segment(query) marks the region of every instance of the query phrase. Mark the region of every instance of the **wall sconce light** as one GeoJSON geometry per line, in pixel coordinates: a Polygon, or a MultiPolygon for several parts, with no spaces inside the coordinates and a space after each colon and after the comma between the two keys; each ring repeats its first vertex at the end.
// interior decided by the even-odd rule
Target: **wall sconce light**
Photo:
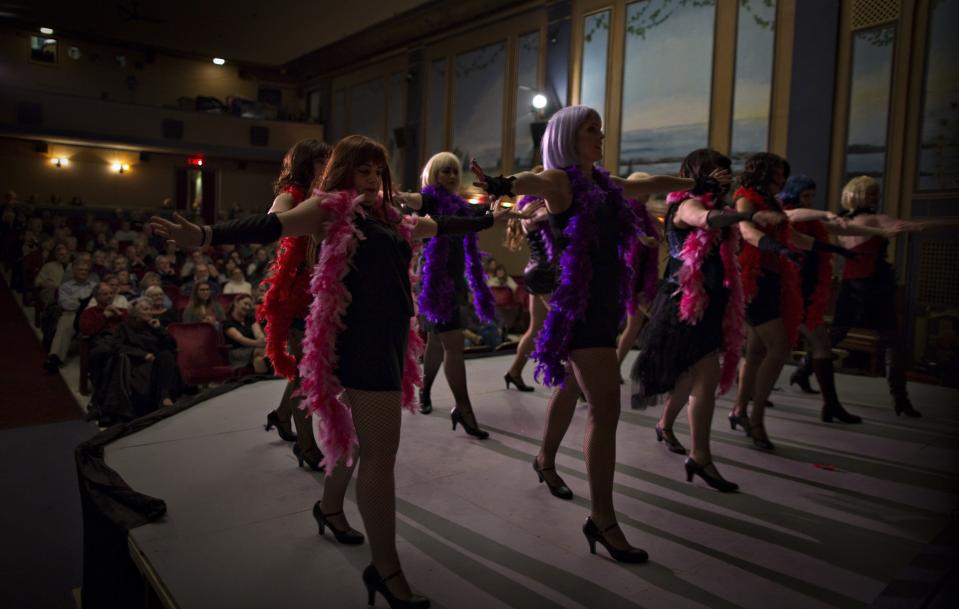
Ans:
{"type": "Polygon", "coordinates": [[[128,164],[119,162],[113,162],[111,165],[111,170],[115,173],[122,174],[127,172],[130,170],[130,166],[128,164]]]}
{"type": "Polygon", "coordinates": [[[46,27],[40,27],[39,30],[41,34],[48,36],[50,36],[54,34],[54,30],[52,28],[46,27]]]}
{"type": "Polygon", "coordinates": [[[216,65],[221,66],[225,64],[225,60],[222,58],[216,57],[212,59],[212,63],[216,65]]]}
{"type": "Polygon", "coordinates": [[[58,168],[65,167],[69,165],[69,161],[67,158],[59,157],[51,158],[51,164],[58,168]]]}

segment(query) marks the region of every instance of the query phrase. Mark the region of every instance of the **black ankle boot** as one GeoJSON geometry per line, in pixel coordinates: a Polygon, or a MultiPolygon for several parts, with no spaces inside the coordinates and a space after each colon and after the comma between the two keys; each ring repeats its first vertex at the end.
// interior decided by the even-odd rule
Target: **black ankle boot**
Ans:
{"type": "Polygon", "coordinates": [[[812,360],[812,366],[822,392],[823,402],[821,413],[822,422],[831,422],[835,419],[843,423],[851,424],[862,423],[862,418],[846,411],[839,400],[836,389],[832,358],[818,358],[812,360]]]}
{"type": "Polygon", "coordinates": [[[812,388],[810,381],[810,376],[814,373],[813,361],[809,355],[804,356],[791,375],[789,380],[790,386],[794,385],[798,385],[801,391],[808,394],[818,394],[820,392],[812,388]]]}

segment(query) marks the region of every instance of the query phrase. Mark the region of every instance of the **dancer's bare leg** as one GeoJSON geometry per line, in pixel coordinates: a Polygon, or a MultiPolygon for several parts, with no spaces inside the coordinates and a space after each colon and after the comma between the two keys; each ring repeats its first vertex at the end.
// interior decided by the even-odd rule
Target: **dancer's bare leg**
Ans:
{"type": "MultiPolygon", "coordinates": [[[[584,445],[591,500],[591,516],[598,529],[603,530],[617,521],[613,501],[613,483],[616,455],[616,432],[620,411],[620,391],[615,348],[587,348],[572,351],[570,356],[577,379],[586,396],[589,407],[584,445]]],[[[630,547],[621,529],[617,527],[604,533],[604,538],[614,547],[625,550],[630,547]]]]}
{"type": "Polygon", "coordinates": [[[436,335],[441,343],[444,354],[443,359],[443,370],[455,400],[455,408],[460,411],[467,423],[473,426],[477,425],[468,393],[465,365],[463,333],[461,329],[456,329],[436,335]]]}
{"type": "MultiPolygon", "coordinates": [[[[396,523],[394,467],[400,437],[401,419],[401,392],[381,392],[346,389],[346,398],[350,406],[359,444],[359,461],[356,485],[356,497],[372,556],[372,561],[378,572],[385,577],[398,571],[401,567],[396,546],[396,523]]],[[[408,599],[412,593],[406,579],[402,574],[386,581],[387,587],[399,598],[408,599]]]]}
{"type": "Polygon", "coordinates": [[[766,354],[765,346],[755,328],[751,326],[747,326],[746,354],[743,363],[740,368],[737,394],[733,413],[739,416],[747,414],[748,403],[753,398],[757,372],[766,354]]]}
{"type": "Polygon", "coordinates": [[[530,325],[518,343],[516,355],[508,373],[512,378],[520,378],[527,361],[535,346],[535,339],[546,318],[548,311],[547,296],[537,295],[531,295],[529,302],[530,325]]]}
{"type": "Polygon", "coordinates": [[[750,416],[750,425],[754,431],[753,438],[761,440],[767,438],[763,427],[764,421],[764,411],[770,394],[789,355],[789,346],[785,327],[781,319],[775,319],[754,328],[756,334],[762,343],[765,350],[765,355],[756,371],[752,398],[753,410],[750,416]],[[757,434],[756,427],[761,428],[757,434]]]}
{"type": "Polygon", "coordinates": [[[434,382],[444,358],[442,343],[437,334],[431,331],[427,336],[426,346],[424,354],[423,377],[423,392],[428,395],[434,382]]]}
{"type": "Polygon", "coordinates": [[[617,349],[617,361],[621,365],[629,351],[632,349],[641,330],[646,320],[646,316],[643,311],[638,309],[635,314],[628,315],[625,329],[619,338],[617,349]]]}

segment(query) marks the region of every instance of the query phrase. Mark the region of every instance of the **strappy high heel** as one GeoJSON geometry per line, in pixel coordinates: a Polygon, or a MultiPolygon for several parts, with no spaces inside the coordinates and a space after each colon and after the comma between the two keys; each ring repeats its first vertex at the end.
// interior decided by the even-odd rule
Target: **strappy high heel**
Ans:
{"type": "Polygon", "coordinates": [[[685,455],[687,451],[683,445],[678,440],[673,433],[671,428],[663,428],[657,423],[654,428],[658,442],[664,442],[669,451],[672,452],[685,455]]]}
{"type": "Polygon", "coordinates": [[[467,434],[468,434],[479,439],[486,439],[489,437],[489,433],[479,428],[478,425],[475,426],[467,422],[459,410],[454,408],[450,414],[452,425],[452,429],[455,431],[458,424],[462,425],[467,434]]]}
{"type": "Polygon", "coordinates": [[[265,426],[265,430],[268,431],[275,427],[280,438],[285,441],[290,442],[295,442],[297,439],[297,435],[293,432],[289,421],[284,422],[280,421],[275,409],[267,415],[267,422],[265,426]]]}
{"type": "Polygon", "coordinates": [[[540,483],[546,483],[549,490],[552,495],[558,498],[566,500],[571,500],[574,495],[572,491],[568,487],[560,477],[560,483],[554,486],[545,479],[542,472],[547,471],[555,471],[555,467],[541,468],[539,466],[536,458],[535,457],[532,464],[534,470],[537,474],[540,483]]]}
{"type": "Polygon", "coordinates": [[[751,436],[751,425],[747,414],[737,415],[733,410],[727,417],[732,430],[736,430],[739,425],[743,430],[747,436],[751,436]]]}
{"type": "Polygon", "coordinates": [[[752,426],[750,436],[752,440],[754,447],[760,450],[767,451],[771,451],[775,450],[775,446],[768,438],[763,425],[756,426],[752,426]],[[757,437],[755,432],[762,429],[762,437],[757,437]]]}
{"type": "Polygon", "coordinates": [[[324,471],[325,467],[321,464],[324,456],[318,450],[319,456],[311,456],[303,453],[298,444],[294,444],[292,450],[298,462],[298,466],[302,468],[305,462],[309,468],[314,471],[324,471]]]}
{"type": "Polygon", "coordinates": [[[513,377],[508,373],[504,375],[504,380],[506,385],[506,389],[509,389],[511,383],[515,385],[516,389],[522,392],[530,392],[534,391],[534,388],[526,385],[521,376],[513,377]]]}
{"type": "Polygon", "coordinates": [[[374,565],[370,564],[363,571],[362,578],[368,593],[368,606],[374,606],[375,596],[378,591],[387,602],[391,609],[429,609],[430,601],[427,597],[415,594],[406,600],[395,597],[385,584],[388,580],[400,575],[402,571],[398,570],[392,574],[382,578],[374,565]]]}
{"type": "Polygon", "coordinates": [[[338,529],[327,519],[344,513],[341,511],[326,514],[322,512],[321,502],[317,501],[313,508],[313,515],[317,523],[319,530],[319,535],[324,535],[325,528],[329,528],[333,534],[338,543],[346,545],[359,545],[364,542],[365,536],[360,532],[352,528],[345,530],[338,529]]]}
{"type": "Polygon", "coordinates": [[[431,402],[431,397],[429,391],[420,390],[419,396],[420,400],[420,412],[423,414],[430,414],[433,410],[431,402]]]}
{"type": "Polygon", "coordinates": [[[601,531],[589,516],[582,527],[583,533],[587,540],[592,554],[596,554],[595,547],[597,542],[603,546],[615,561],[627,563],[641,563],[648,560],[648,553],[642,549],[631,547],[627,549],[619,549],[613,546],[606,541],[604,534],[618,527],[618,523],[614,523],[601,531]]]}
{"type": "Polygon", "coordinates": [[[690,457],[685,460],[684,465],[688,482],[692,482],[695,475],[699,476],[711,487],[721,492],[727,493],[737,491],[739,487],[737,484],[727,481],[719,475],[715,476],[709,473],[706,468],[713,463],[709,462],[701,465],[690,457]]]}

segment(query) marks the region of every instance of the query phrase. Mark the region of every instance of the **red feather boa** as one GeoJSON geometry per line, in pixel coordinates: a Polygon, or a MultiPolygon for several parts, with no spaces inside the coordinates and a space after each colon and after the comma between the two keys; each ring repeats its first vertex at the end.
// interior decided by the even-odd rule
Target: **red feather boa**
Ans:
{"type": "MultiPolygon", "coordinates": [[[[774,253],[760,252],[758,248],[744,241],[739,260],[742,271],[742,281],[746,302],[749,303],[755,296],[758,290],[757,280],[762,268],[761,262],[765,260],[767,265],[775,269],[781,275],[781,314],[786,330],[790,346],[796,342],[799,328],[803,318],[803,305],[798,265],[786,260],[774,253]]],[[[763,195],[750,188],[740,187],[734,194],[733,199],[746,198],[758,211],[772,210],[763,195]]],[[[785,222],[773,227],[757,227],[781,244],[791,248],[790,241],[791,225],[785,222]]]]}
{"type": "MultiPolygon", "coordinates": [[[[282,239],[276,257],[264,282],[268,285],[263,302],[257,309],[257,318],[265,324],[266,345],[265,350],[277,373],[291,381],[297,377],[297,361],[288,351],[288,335],[294,319],[306,317],[312,297],[310,290],[310,277],[311,265],[306,259],[311,237],[288,237],[282,239]]],[[[295,186],[289,186],[282,189],[293,197],[295,207],[306,198],[303,190],[295,186]]]]}

